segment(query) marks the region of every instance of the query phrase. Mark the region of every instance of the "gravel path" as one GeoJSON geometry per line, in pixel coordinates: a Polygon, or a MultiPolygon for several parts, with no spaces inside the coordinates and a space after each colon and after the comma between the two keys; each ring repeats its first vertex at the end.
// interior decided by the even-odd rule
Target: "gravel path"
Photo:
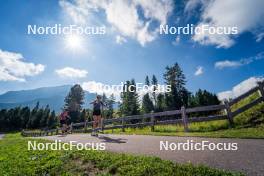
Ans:
{"type": "Polygon", "coordinates": [[[71,134],[73,135],[61,136],[54,136],[40,137],[43,138],[53,140],[60,140],[64,142],[75,141],[82,143],[92,142],[97,143],[102,142],[106,143],[106,150],[109,151],[123,153],[127,153],[139,155],[158,156],[158,157],[176,162],[185,163],[190,162],[194,164],[204,164],[208,166],[216,168],[236,171],[240,171],[248,175],[253,176],[259,176],[264,175],[264,140],[260,139],[235,139],[213,138],[185,137],[152,136],[140,135],[116,135],[102,134],[97,137],[92,137],[88,134],[71,134]],[[170,143],[174,143],[187,142],[188,140],[192,140],[196,143],[204,141],[208,141],[214,143],[237,143],[238,150],[234,151],[219,151],[217,150],[211,151],[207,149],[202,151],[192,150],[187,151],[179,150],[170,150],[166,151],[164,150],[160,151],[160,141],[167,141],[170,143]]]}

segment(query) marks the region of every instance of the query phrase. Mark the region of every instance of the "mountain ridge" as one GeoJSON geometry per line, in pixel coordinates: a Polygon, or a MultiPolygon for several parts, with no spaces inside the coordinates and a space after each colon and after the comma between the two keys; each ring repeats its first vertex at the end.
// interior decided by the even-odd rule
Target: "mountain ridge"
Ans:
{"type": "MultiPolygon", "coordinates": [[[[62,85],[60,86],[46,87],[42,87],[34,89],[23,90],[13,91],[9,91],[0,95],[0,109],[8,109],[20,106],[22,107],[27,106],[31,108],[35,107],[35,106],[39,101],[40,107],[44,107],[48,104],[51,110],[55,110],[57,113],[60,112],[64,104],[64,99],[70,90],[71,86],[73,85],[62,85]]],[[[85,91],[85,97],[84,99],[85,103],[82,107],[88,108],[90,107],[89,102],[93,100],[95,98],[95,94],[85,91]]]]}

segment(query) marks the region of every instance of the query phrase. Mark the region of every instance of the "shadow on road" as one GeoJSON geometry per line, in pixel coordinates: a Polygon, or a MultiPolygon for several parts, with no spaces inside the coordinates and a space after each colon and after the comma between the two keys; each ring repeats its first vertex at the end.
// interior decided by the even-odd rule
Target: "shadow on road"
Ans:
{"type": "Polygon", "coordinates": [[[99,136],[98,138],[103,140],[105,140],[101,142],[114,143],[120,143],[118,144],[122,143],[126,143],[127,139],[117,138],[118,139],[108,137],[106,136],[99,136]]]}

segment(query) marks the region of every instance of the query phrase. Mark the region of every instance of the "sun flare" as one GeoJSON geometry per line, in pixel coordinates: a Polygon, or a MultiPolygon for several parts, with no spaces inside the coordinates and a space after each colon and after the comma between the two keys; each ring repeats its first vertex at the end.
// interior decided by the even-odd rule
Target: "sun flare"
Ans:
{"type": "Polygon", "coordinates": [[[67,35],[65,39],[67,49],[75,50],[79,50],[83,48],[83,42],[81,36],[77,35],[67,35]]]}

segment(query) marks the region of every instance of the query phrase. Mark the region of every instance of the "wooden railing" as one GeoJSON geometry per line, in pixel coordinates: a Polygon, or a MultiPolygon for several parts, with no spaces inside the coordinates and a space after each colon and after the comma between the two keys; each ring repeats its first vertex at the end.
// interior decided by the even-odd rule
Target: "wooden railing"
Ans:
{"type": "MultiPolygon", "coordinates": [[[[108,119],[102,119],[102,125],[101,130],[117,129],[121,129],[125,132],[125,128],[132,128],[150,126],[152,131],[154,131],[155,125],[181,124],[182,124],[185,132],[188,132],[188,124],[194,122],[201,122],[217,120],[222,120],[227,119],[232,127],[234,123],[233,121],[234,117],[243,112],[260,103],[264,101],[264,82],[258,83],[258,85],[247,92],[234,99],[230,101],[224,101],[224,104],[189,108],[182,107],[180,110],[176,110],[160,112],[139,115],[127,116],[118,118],[108,119]],[[259,92],[259,97],[245,105],[233,111],[231,107],[240,101],[257,92],[259,92]],[[211,111],[218,112],[222,112],[215,115],[211,115],[204,117],[187,117],[192,113],[209,112],[211,111]],[[175,117],[169,121],[167,117],[171,116],[175,117]],[[131,123],[132,120],[137,121],[136,123],[131,123]]],[[[71,132],[92,132],[92,127],[93,121],[90,122],[86,121],[84,122],[71,124],[71,132]]],[[[53,130],[37,131],[27,131],[23,130],[22,133],[23,136],[41,136],[57,134],[59,133],[59,129],[51,129],[53,130]]]]}

